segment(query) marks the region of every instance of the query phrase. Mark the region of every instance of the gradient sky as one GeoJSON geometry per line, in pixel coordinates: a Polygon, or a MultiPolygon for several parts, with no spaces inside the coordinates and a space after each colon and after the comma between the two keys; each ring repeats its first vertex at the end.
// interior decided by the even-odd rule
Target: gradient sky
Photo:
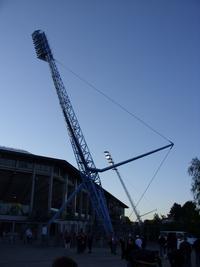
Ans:
{"type": "MultiPolygon", "coordinates": [[[[61,111],[50,74],[48,64],[36,58],[31,36],[32,32],[38,29],[44,30],[46,34],[55,57],[62,64],[57,64],[91,153],[98,168],[107,166],[103,151],[109,149],[116,163],[168,144],[166,140],[153,132],[71,73],[66,69],[69,68],[95,87],[175,143],[174,147],[156,176],[138,207],[140,215],[156,208],[158,214],[166,215],[174,203],[184,204],[187,200],[192,200],[191,187],[191,180],[186,171],[193,157],[199,156],[200,142],[200,126],[199,122],[200,108],[200,77],[199,73],[200,51],[200,2],[196,0],[126,0],[96,0],[20,1],[0,1],[1,60],[0,65],[1,72],[0,79],[1,90],[0,95],[0,145],[28,150],[32,153],[45,156],[64,159],[75,166],[76,164],[61,111]]],[[[166,150],[120,167],[119,171],[135,203],[138,201],[168,151],[166,150]]],[[[129,202],[115,174],[112,170],[101,175],[102,186],[129,206],[129,202]]],[[[127,216],[132,212],[128,209],[127,216]]],[[[152,218],[151,214],[146,218],[152,218]]]]}

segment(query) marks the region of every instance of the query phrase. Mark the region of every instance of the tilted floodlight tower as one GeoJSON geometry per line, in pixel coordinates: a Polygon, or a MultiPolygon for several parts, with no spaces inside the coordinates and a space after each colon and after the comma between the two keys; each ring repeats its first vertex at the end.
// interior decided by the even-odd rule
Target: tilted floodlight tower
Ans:
{"type": "MultiPolygon", "coordinates": [[[[142,223],[141,217],[133,201],[125,184],[121,176],[119,171],[118,171],[117,167],[113,167],[113,169],[116,173],[125,192],[128,198],[132,208],[135,214],[139,224],[140,226],[142,223]]],[[[112,157],[109,151],[104,151],[105,157],[110,165],[113,166],[114,166],[114,162],[112,157]]]]}
{"type": "Polygon", "coordinates": [[[88,147],[80,127],[71,103],[64,85],[61,78],[58,70],[52,53],[47,40],[45,33],[40,30],[36,30],[32,35],[33,40],[36,52],[38,58],[47,62],[49,65],[54,84],[59,100],[60,104],[65,120],[70,138],[70,139],[75,156],[82,180],[82,182],[72,194],[68,198],[62,205],[57,213],[49,220],[48,224],[51,224],[60,215],[67,205],[78,192],[80,192],[83,187],[85,187],[90,197],[93,208],[95,211],[98,218],[101,222],[107,235],[113,235],[113,229],[104,194],[103,187],[102,189],[100,178],[98,173],[103,172],[139,159],[168,148],[172,148],[174,144],[170,140],[170,144],[132,158],[124,161],[102,169],[98,169],[96,168],[88,147]]]}
{"type": "Polygon", "coordinates": [[[33,40],[36,52],[39,59],[46,61],[49,65],[54,84],[59,100],[66,123],[72,146],[78,166],[81,176],[82,182],[77,189],[68,199],[66,203],[63,203],[63,205],[59,211],[49,222],[49,224],[53,222],[60,214],[65,208],[75,194],[77,194],[84,186],[89,194],[93,208],[95,211],[98,218],[101,222],[107,235],[113,235],[113,229],[104,194],[101,184],[100,178],[98,172],[94,172],[90,169],[96,169],[95,165],[87,145],[71,103],[64,85],[56,65],[55,60],[52,53],[45,34],[42,30],[36,30],[32,35],[33,40]]]}

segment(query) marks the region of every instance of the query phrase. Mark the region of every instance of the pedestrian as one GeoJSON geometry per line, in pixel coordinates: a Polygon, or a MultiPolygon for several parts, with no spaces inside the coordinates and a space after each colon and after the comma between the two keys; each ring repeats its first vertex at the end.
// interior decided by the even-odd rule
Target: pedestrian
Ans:
{"type": "Polygon", "coordinates": [[[160,257],[164,257],[166,253],[166,242],[167,244],[166,240],[167,241],[164,235],[160,235],[158,239],[159,249],[160,257]]]}
{"type": "Polygon", "coordinates": [[[76,238],[77,244],[77,253],[83,253],[85,251],[86,247],[86,236],[83,231],[82,229],[81,229],[76,238]]]}
{"type": "Polygon", "coordinates": [[[184,265],[184,258],[180,250],[181,249],[176,249],[168,253],[168,259],[171,267],[183,267],[184,265]]]}
{"type": "Polygon", "coordinates": [[[195,254],[195,257],[196,267],[200,267],[200,238],[197,238],[194,243],[193,246],[195,254]]]}
{"type": "Polygon", "coordinates": [[[126,257],[126,245],[125,241],[123,237],[122,236],[119,240],[121,248],[121,259],[125,259],[126,257]]]}
{"type": "Polygon", "coordinates": [[[69,232],[68,233],[67,228],[64,233],[64,245],[66,249],[69,249],[71,244],[71,236],[69,232]]]}
{"type": "Polygon", "coordinates": [[[167,236],[167,252],[168,254],[174,251],[175,250],[177,250],[177,240],[176,233],[170,232],[169,232],[167,236]]]}
{"type": "Polygon", "coordinates": [[[138,248],[141,249],[142,249],[142,240],[139,235],[136,235],[135,243],[138,248]]]}
{"type": "Polygon", "coordinates": [[[92,253],[92,248],[93,240],[93,236],[92,232],[89,232],[87,236],[87,241],[88,253],[92,253]]]}
{"type": "Polygon", "coordinates": [[[183,255],[184,261],[184,265],[182,266],[187,267],[191,267],[191,255],[192,249],[190,244],[187,240],[187,237],[184,237],[184,241],[180,243],[180,247],[179,249],[181,253],[183,255]]]}
{"type": "Polygon", "coordinates": [[[25,239],[27,244],[33,243],[32,242],[32,240],[33,236],[31,228],[28,227],[25,232],[25,239]]]}
{"type": "Polygon", "coordinates": [[[52,267],[78,267],[78,265],[72,258],[66,257],[60,257],[56,258],[53,262],[52,267]]]}
{"type": "Polygon", "coordinates": [[[145,235],[144,235],[141,237],[142,241],[142,249],[146,249],[147,239],[145,235]]]}
{"type": "Polygon", "coordinates": [[[130,233],[128,236],[126,247],[126,250],[125,257],[127,261],[127,267],[132,267],[133,265],[133,258],[135,258],[135,254],[136,254],[139,248],[138,247],[135,243],[135,241],[130,233]]]}
{"type": "Polygon", "coordinates": [[[7,231],[4,230],[2,234],[2,239],[4,244],[5,243],[7,239],[7,235],[8,235],[7,231]]]}
{"type": "Polygon", "coordinates": [[[117,245],[117,240],[115,236],[113,235],[111,238],[111,253],[115,255],[116,255],[117,245]]]}
{"type": "Polygon", "coordinates": [[[46,225],[44,224],[42,227],[41,237],[42,239],[42,243],[43,245],[47,245],[48,243],[48,229],[46,225]]]}
{"type": "Polygon", "coordinates": [[[136,247],[134,246],[136,246],[131,234],[129,234],[128,237],[126,245],[126,259],[128,260],[130,255],[130,251],[136,247]]]}

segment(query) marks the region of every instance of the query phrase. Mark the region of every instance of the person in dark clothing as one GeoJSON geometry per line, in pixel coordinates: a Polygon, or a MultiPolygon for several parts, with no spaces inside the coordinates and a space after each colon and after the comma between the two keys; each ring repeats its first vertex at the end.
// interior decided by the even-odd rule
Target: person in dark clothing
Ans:
{"type": "Polygon", "coordinates": [[[78,267],[78,264],[72,259],[68,257],[60,257],[56,258],[53,262],[52,267],[78,267]]]}
{"type": "Polygon", "coordinates": [[[185,236],[183,243],[182,241],[179,248],[181,255],[182,253],[183,259],[184,257],[184,262],[183,266],[186,267],[191,267],[191,255],[192,249],[190,243],[188,242],[186,237],[185,236]]]}
{"type": "Polygon", "coordinates": [[[121,248],[121,259],[125,259],[126,255],[126,244],[124,238],[121,237],[119,240],[121,248]]]}
{"type": "Polygon", "coordinates": [[[88,253],[92,253],[92,249],[93,239],[93,235],[90,231],[87,236],[87,241],[88,253]]]}
{"type": "Polygon", "coordinates": [[[134,267],[135,265],[135,261],[137,257],[138,251],[139,250],[138,246],[136,246],[134,242],[132,243],[127,244],[126,254],[127,266],[130,267],[134,267]]]}
{"type": "Polygon", "coordinates": [[[199,267],[200,265],[200,238],[199,238],[194,242],[193,246],[195,253],[195,255],[196,267],[199,267]]]}
{"type": "Polygon", "coordinates": [[[113,235],[111,238],[111,253],[115,255],[116,255],[117,245],[117,240],[115,236],[113,235]]]}
{"type": "Polygon", "coordinates": [[[76,237],[77,248],[77,252],[78,254],[82,252],[81,250],[82,240],[80,232],[76,237]]]}
{"type": "Polygon", "coordinates": [[[167,252],[170,253],[176,250],[177,250],[177,238],[175,233],[170,232],[169,234],[168,232],[167,241],[167,252]]]}
{"type": "Polygon", "coordinates": [[[145,235],[144,235],[141,237],[142,241],[142,249],[146,249],[147,239],[145,235]]]}
{"type": "Polygon", "coordinates": [[[160,235],[162,236],[159,236],[158,242],[159,246],[160,257],[163,257],[165,255],[166,251],[167,240],[166,239],[164,235],[160,235]]]}
{"type": "Polygon", "coordinates": [[[76,238],[77,244],[77,253],[83,253],[85,251],[86,247],[86,236],[83,231],[82,229],[81,229],[76,238]]]}
{"type": "Polygon", "coordinates": [[[184,258],[181,252],[182,251],[175,249],[177,250],[174,250],[168,254],[168,257],[170,264],[171,267],[183,267],[184,265],[183,266],[184,262],[184,258]]]}
{"type": "Polygon", "coordinates": [[[132,252],[133,251],[137,248],[135,244],[134,240],[131,235],[130,233],[129,235],[126,246],[125,256],[127,261],[131,260],[130,259],[130,256],[132,252]]]}
{"type": "Polygon", "coordinates": [[[64,242],[65,248],[70,248],[71,242],[71,237],[70,232],[69,234],[67,230],[65,230],[64,235],[64,242]]]}

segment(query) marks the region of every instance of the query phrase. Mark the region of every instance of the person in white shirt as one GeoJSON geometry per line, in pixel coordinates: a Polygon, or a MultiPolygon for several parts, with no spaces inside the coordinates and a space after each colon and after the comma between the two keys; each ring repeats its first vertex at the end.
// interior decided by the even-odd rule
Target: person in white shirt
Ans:
{"type": "Polygon", "coordinates": [[[49,244],[48,243],[48,229],[46,225],[43,225],[42,228],[41,236],[42,240],[42,244],[45,245],[49,244]]]}
{"type": "Polygon", "coordinates": [[[136,237],[135,244],[138,248],[142,249],[142,240],[138,234],[136,237]]]}
{"type": "Polygon", "coordinates": [[[32,235],[32,230],[29,228],[27,228],[25,232],[26,240],[27,243],[31,243],[32,241],[33,233],[32,235]]]}

